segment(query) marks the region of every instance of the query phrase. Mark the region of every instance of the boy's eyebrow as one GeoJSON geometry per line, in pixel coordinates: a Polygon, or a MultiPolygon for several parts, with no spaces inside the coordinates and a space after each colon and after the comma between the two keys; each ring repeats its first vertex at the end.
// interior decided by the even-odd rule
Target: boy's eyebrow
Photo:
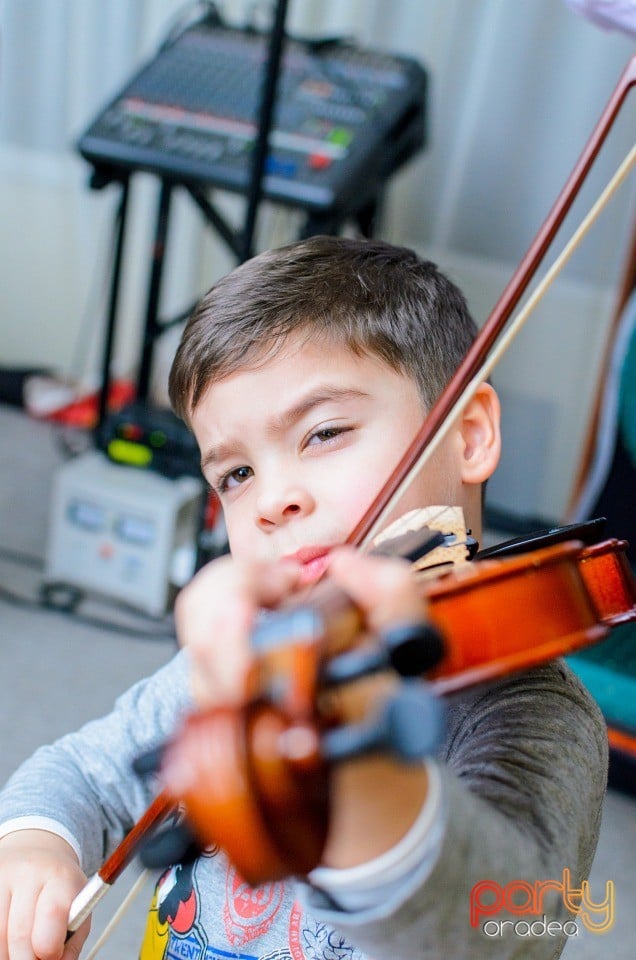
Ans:
{"type": "MultiPolygon", "coordinates": [[[[364,398],[370,395],[366,392],[358,389],[324,386],[315,389],[305,397],[284,412],[273,417],[266,428],[266,432],[270,437],[291,427],[315,407],[328,402],[364,398]]],[[[230,442],[211,446],[201,459],[201,465],[202,469],[233,455],[236,451],[235,445],[230,442]]]]}

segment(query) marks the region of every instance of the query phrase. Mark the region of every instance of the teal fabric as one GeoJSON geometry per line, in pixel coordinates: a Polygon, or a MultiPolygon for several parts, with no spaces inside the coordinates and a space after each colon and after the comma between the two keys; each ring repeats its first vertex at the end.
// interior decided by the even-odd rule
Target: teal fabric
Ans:
{"type": "Polygon", "coordinates": [[[604,641],[581,650],[567,658],[570,666],[595,699],[608,722],[631,730],[636,731],[636,622],[631,622],[615,627],[604,641]]]}
{"type": "Polygon", "coordinates": [[[630,456],[632,464],[636,467],[636,325],[634,325],[622,367],[619,394],[619,430],[624,445],[630,456]]]}
{"type": "Polygon", "coordinates": [[[609,670],[600,664],[577,656],[567,658],[570,666],[597,702],[608,723],[632,730],[636,730],[636,678],[613,670],[609,670]]]}

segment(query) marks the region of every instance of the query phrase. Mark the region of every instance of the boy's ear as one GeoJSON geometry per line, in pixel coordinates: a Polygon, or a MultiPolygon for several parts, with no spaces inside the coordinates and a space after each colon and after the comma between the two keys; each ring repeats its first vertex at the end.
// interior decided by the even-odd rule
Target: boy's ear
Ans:
{"type": "Polygon", "coordinates": [[[499,461],[501,449],[500,416],[500,406],[498,397],[493,387],[487,383],[482,383],[460,417],[461,451],[461,478],[464,483],[483,483],[492,475],[499,461]]]}

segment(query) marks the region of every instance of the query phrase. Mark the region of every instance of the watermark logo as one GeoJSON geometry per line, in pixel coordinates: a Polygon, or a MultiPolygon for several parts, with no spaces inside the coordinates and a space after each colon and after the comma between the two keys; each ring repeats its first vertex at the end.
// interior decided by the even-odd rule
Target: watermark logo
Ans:
{"type": "Polygon", "coordinates": [[[592,899],[589,882],[583,881],[580,888],[572,887],[570,870],[565,867],[561,880],[537,881],[533,884],[520,880],[510,882],[503,886],[493,880],[481,880],[472,887],[470,895],[470,923],[472,927],[482,926],[483,933],[492,938],[502,936],[504,932],[512,930],[516,935],[528,937],[565,935],[569,937],[578,935],[579,927],[575,919],[562,922],[548,919],[545,913],[544,897],[554,892],[561,896],[564,905],[569,912],[579,919],[587,930],[599,934],[605,933],[611,929],[614,923],[614,884],[611,880],[606,883],[604,899],[597,902],[592,899]],[[514,920],[492,919],[502,911],[526,919],[514,920]]]}

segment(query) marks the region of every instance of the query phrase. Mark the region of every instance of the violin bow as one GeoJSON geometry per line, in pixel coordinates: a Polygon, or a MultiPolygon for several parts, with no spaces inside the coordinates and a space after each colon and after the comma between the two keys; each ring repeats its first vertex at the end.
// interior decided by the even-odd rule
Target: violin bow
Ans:
{"type": "MultiPolygon", "coordinates": [[[[72,902],[67,927],[68,932],[67,940],[92,913],[95,908],[133,859],[138,851],[140,841],[174,809],[174,802],[162,791],[150,805],[139,820],[97,872],[91,876],[72,902]]],[[[124,909],[127,900],[121,905],[124,909]]]]}
{"type": "MultiPolygon", "coordinates": [[[[443,430],[448,430],[455,414],[467,400],[466,392],[475,380],[473,390],[486,378],[490,369],[490,355],[505,326],[531,281],[577,195],[621,108],[627,94],[636,81],[636,54],[630,60],[570,175],[536,236],[456,372],[428,414],[422,426],[374,501],[348,537],[347,542],[364,548],[379,531],[383,521],[416,476],[441,439],[443,430]]],[[[633,150],[617,174],[618,182],[612,181],[595,206],[595,218],[633,165],[633,150]]],[[[577,245],[591,224],[591,220],[576,240],[577,245]]],[[[558,265],[560,271],[574,249],[573,245],[564,261],[558,265]]],[[[551,271],[550,283],[559,271],[551,271]]]]}
{"type": "MultiPolygon", "coordinates": [[[[505,288],[458,369],[428,414],[422,426],[376,498],[348,537],[346,543],[365,548],[379,531],[384,520],[416,476],[470,396],[484,380],[545,292],[563,267],[600,213],[636,162],[636,146],[632,149],[582,223],[506,333],[502,336],[505,327],[545,256],[557,232],[580,190],[630,90],[636,82],[636,55],[631,58],[572,171],[536,236],[505,288]]],[[[130,861],[149,830],[160,822],[174,806],[161,792],[104,866],[91,878],[73,901],[69,918],[69,929],[71,933],[79,927],[130,861]]],[[[120,916],[137,891],[133,889],[124,900],[119,910],[120,916]]],[[[91,959],[97,950],[97,943],[91,952],[91,959]]],[[[106,941],[103,933],[98,945],[106,941]]],[[[115,926],[111,920],[108,931],[115,926]]]]}

